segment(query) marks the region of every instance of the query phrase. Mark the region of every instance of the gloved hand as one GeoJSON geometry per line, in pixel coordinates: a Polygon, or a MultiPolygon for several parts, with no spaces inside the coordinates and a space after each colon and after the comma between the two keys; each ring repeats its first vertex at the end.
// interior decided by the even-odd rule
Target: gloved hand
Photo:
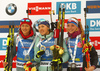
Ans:
{"type": "Polygon", "coordinates": [[[51,66],[57,66],[58,62],[58,60],[57,59],[53,59],[51,63],[51,66]]]}
{"type": "Polygon", "coordinates": [[[40,50],[39,52],[38,50],[36,57],[38,58],[46,52],[44,50],[40,50]]]}
{"type": "Polygon", "coordinates": [[[63,62],[62,58],[57,58],[59,59],[53,59],[51,63],[51,66],[56,66],[62,63],[63,62]]]}

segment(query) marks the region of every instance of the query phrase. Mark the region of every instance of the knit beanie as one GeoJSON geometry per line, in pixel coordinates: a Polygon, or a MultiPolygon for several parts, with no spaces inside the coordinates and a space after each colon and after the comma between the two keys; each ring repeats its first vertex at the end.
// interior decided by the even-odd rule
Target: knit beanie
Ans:
{"type": "Polygon", "coordinates": [[[32,27],[32,21],[28,18],[24,18],[20,21],[20,28],[23,23],[24,24],[28,24],[31,28],[30,34],[28,36],[24,36],[23,32],[22,34],[21,27],[19,30],[19,34],[21,34],[21,36],[25,39],[26,39],[34,35],[34,33],[32,27]]]}
{"type": "Polygon", "coordinates": [[[28,24],[31,28],[32,24],[32,21],[28,18],[23,18],[20,22],[20,26],[23,24],[28,24]]]}

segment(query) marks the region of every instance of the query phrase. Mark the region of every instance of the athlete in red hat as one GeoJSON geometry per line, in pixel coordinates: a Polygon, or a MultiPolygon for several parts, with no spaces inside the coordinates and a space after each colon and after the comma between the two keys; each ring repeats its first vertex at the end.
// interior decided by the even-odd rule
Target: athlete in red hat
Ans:
{"type": "MultiPolygon", "coordinates": [[[[34,45],[35,44],[31,44],[34,43],[35,39],[35,32],[33,28],[32,27],[32,21],[28,18],[23,18],[20,22],[20,26],[19,31],[15,37],[14,38],[14,44],[13,57],[17,54],[17,58],[16,67],[17,71],[25,71],[23,67],[23,64],[27,62],[28,61],[32,61],[30,62],[35,63],[34,58],[34,47],[33,49],[34,45]],[[29,57],[26,57],[27,56],[29,57]]],[[[7,62],[3,62],[4,68],[8,63],[7,62]]]]}

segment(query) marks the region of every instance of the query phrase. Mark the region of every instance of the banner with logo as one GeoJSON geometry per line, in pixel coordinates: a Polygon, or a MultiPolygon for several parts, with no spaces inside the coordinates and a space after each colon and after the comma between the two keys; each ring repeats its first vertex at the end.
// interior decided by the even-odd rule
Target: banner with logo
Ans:
{"type": "Polygon", "coordinates": [[[19,20],[17,21],[12,21],[8,20],[10,21],[0,21],[0,33],[9,33],[9,25],[14,25],[14,29],[15,33],[18,32],[18,28],[20,27],[20,21],[19,20]]]}
{"type": "Polygon", "coordinates": [[[30,12],[29,15],[49,15],[49,11],[53,10],[52,9],[51,2],[41,2],[37,3],[28,3],[28,10],[31,10],[31,14],[30,12]]]}
{"type": "Polygon", "coordinates": [[[94,32],[99,31],[100,31],[100,18],[93,18],[91,19],[86,19],[86,22],[89,27],[89,31],[92,32],[96,31],[94,32]]]}
{"type": "Polygon", "coordinates": [[[67,1],[69,2],[65,1],[67,2],[57,2],[56,5],[56,14],[58,14],[59,8],[61,3],[64,3],[65,5],[65,14],[81,14],[81,1],[67,1]]]}
{"type": "Polygon", "coordinates": [[[0,50],[6,50],[7,48],[7,38],[0,38],[0,50]]]}
{"type": "Polygon", "coordinates": [[[100,37],[90,37],[91,41],[91,42],[95,48],[96,50],[100,50],[100,37]]]}
{"type": "Polygon", "coordinates": [[[95,1],[97,0],[93,1],[86,1],[86,6],[88,9],[88,13],[100,13],[100,1],[99,0],[95,1]]]}

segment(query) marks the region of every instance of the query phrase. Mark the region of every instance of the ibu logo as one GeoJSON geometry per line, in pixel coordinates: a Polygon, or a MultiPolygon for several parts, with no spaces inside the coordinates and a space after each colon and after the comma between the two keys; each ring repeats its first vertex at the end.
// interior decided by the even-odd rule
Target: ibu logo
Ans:
{"type": "Polygon", "coordinates": [[[80,14],[81,12],[81,1],[72,1],[70,2],[57,2],[56,5],[56,14],[58,14],[60,5],[61,5],[61,3],[65,4],[65,14],[80,14]]]}

